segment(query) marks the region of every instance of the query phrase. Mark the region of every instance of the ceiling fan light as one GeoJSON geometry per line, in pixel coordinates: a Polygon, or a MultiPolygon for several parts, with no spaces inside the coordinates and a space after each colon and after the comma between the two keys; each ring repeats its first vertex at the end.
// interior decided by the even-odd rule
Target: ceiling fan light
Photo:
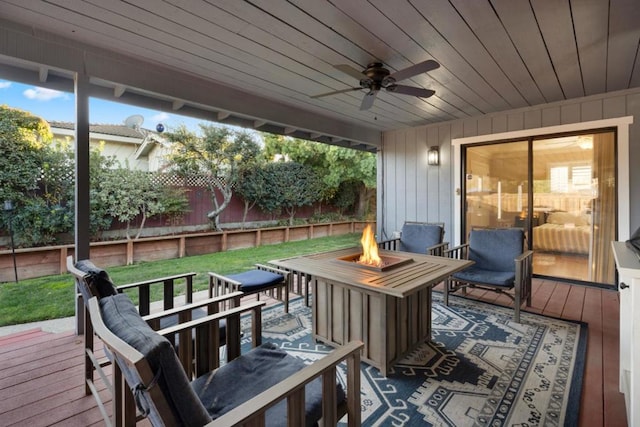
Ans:
{"type": "Polygon", "coordinates": [[[581,149],[585,150],[592,149],[593,147],[593,137],[589,135],[582,135],[577,137],[577,144],[581,149]]]}

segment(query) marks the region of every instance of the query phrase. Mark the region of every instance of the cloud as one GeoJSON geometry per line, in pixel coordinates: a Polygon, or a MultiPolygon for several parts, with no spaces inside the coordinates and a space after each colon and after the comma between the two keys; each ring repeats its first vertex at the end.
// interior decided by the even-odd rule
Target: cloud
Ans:
{"type": "Polygon", "coordinates": [[[152,117],[152,121],[156,122],[160,122],[168,120],[170,117],[170,115],[165,112],[160,112],[152,117]]]}
{"type": "Polygon", "coordinates": [[[11,82],[4,81],[0,81],[0,89],[5,89],[10,87],[11,86],[11,82]]]}
{"type": "Polygon", "coordinates": [[[49,101],[58,98],[66,98],[67,96],[65,93],[60,91],[49,89],[37,87],[33,87],[24,91],[23,94],[26,98],[34,100],[43,101],[49,101]]]}

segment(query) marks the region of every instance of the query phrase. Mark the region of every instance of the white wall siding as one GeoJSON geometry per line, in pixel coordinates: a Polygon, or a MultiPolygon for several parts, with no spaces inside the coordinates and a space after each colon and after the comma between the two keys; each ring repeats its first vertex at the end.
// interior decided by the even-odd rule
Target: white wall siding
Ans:
{"type": "MultiPolygon", "coordinates": [[[[470,137],[522,130],[528,130],[629,116],[634,116],[634,123],[629,126],[629,190],[628,201],[621,201],[619,208],[629,209],[629,230],[621,230],[621,235],[625,235],[640,227],[640,170],[640,90],[634,89],[609,94],[592,96],[570,101],[566,101],[437,124],[383,133],[383,147],[379,154],[383,170],[379,186],[378,235],[384,238],[391,236],[392,232],[400,229],[405,221],[445,222],[446,240],[454,241],[452,234],[455,215],[454,206],[455,199],[453,153],[451,141],[457,138],[470,137]],[[427,166],[427,152],[430,146],[438,146],[440,150],[440,166],[427,166]]],[[[541,129],[540,134],[546,133],[541,129]]]]}

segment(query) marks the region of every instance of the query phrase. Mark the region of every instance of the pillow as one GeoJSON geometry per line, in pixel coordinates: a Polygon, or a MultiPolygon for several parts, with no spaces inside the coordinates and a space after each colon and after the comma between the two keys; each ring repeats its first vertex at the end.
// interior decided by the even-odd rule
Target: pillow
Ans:
{"type": "Polygon", "coordinates": [[[575,226],[583,226],[589,224],[588,216],[582,215],[576,215],[566,212],[553,212],[549,214],[547,219],[547,223],[562,225],[568,224],[572,224],[575,226]]]}
{"type": "MultiPolygon", "coordinates": [[[[154,374],[159,375],[158,383],[180,425],[188,427],[195,426],[201,426],[211,421],[211,418],[194,392],[181,364],[176,355],[173,347],[168,340],[151,329],[139,314],[134,305],[126,294],[118,294],[100,300],[100,307],[103,320],[108,329],[121,339],[141,353],[147,360],[154,374]]],[[[120,366],[131,388],[135,387],[136,378],[131,375],[125,366],[120,366]]],[[[144,396],[138,397],[139,402],[146,398],[146,393],[142,392],[144,396]]]]}
{"type": "Polygon", "coordinates": [[[89,276],[85,279],[89,288],[90,296],[84,295],[83,288],[81,291],[86,302],[92,296],[97,296],[99,300],[104,297],[115,295],[118,293],[115,285],[114,285],[106,271],[95,266],[89,259],[78,261],[75,265],[78,269],[86,273],[89,276]]]}

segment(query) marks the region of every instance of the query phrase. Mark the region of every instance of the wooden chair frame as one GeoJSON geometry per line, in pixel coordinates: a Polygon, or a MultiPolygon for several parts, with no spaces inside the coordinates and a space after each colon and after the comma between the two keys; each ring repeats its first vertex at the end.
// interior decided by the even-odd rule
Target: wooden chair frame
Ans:
{"type": "MultiPolygon", "coordinates": [[[[175,337],[179,336],[180,342],[189,344],[177,346],[179,359],[188,375],[200,375],[220,365],[220,320],[226,319],[226,348],[227,360],[232,360],[240,355],[240,314],[247,312],[252,312],[252,343],[254,347],[261,344],[261,310],[265,302],[254,302],[240,306],[241,292],[230,293],[219,297],[206,299],[193,303],[192,282],[195,272],[177,275],[118,286],[118,292],[137,288],[140,301],[139,311],[144,320],[155,330],[175,343],[175,337]],[[150,314],[150,285],[162,284],[164,291],[163,310],[150,314]],[[186,279],[185,304],[175,308],[173,295],[174,281],[182,278],[186,279]],[[177,325],[160,330],[161,319],[177,315],[178,321],[177,325]],[[195,309],[206,309],[208,316],[192,321],[192,314],[195,309]],[[207,324],[206,328],[196,328],[202,324],[207,324]],[[196,332],[194,337],[191,330],[195,328],[196,332]],[[228,311],[221,311],[225,307],[229,307],[228,311]],[[212,348],[218,351],[208,351],[212,348]]],[[[109,359],[94,350],[94,330],[87,303],[83,305],[85,312],[85,320],[83,337],[85,353],[85,394],[94,396],[107,425],[124,426],[135,425],[135,407],[131,393],[124,385],[120,371],[114,367],[112,383],[103,368],[112,364],[109,359]],[[95,384],[95,376],[96,372],[112,393],[113,413],[111,421],[95,384]]],[[[72,255],[67,260],[67,270],[74,276],[77,286],[90,289],[86,281],[89,275],[75,267],[72,255]]]]}
{"type": "MultiPolygon", "coordinates": [[[[289,313],[289,293],[292,288],[292,276],[289,271],[284,270],[271,266],[260,264],[255,264],[256,269],[267,271],[278,274],[283,275],[283,281],[269,287],[264,288],[251,292],[241,291],[246,295],[256,294],[258,302],[260,299],[260,293],[265,292],[270,296],[284,302],[285,313],[289,313]]],[[[221,296],[226,294],[240,291],[243,284],[224,275],[213,272],[209,272],[209,297],[221,296]]]]}
{"type": "MultiPolygon", "coordinates": [[[[264,426],[266,410],[285,398],[287,402],[288,427],[304,425],[305,411],[305,401],[304,397],[305,385],[321,376],[323,400],[321,425],[328,426],[336,425],[339,419],[348,414],[348,427],[359,427],[361,422],[360,393],[360,354],[364,344],[360,342],[352,342],[337,349],[283,381],[245,402],[221,417],[206,425],[210,427],[229,426],[264,426]],[[347,378],[346,403],[341,406],[337,404],[336,374],[338,365],[344,361],[347,365],[347,378]]],[[[93,329],[117,362],[114,366],[114,378],[119,378],[119,384],[114,384],[114,388],[124,386],[120,364],[126,364],[127,368],[135,370],[139,376],[142,384],[154,384],[154,376],[145,358],[137,351],[112,333],[103,322],[97,298],[93,296],[88,303],[89,316],[93,324],[93,329]]],[[[177,424],[162,393],[158,387],[151,387],[148,391],[155,408],[165,425],[172,426],[177,424]]],[[[158,332],[162,334],[186,331],[190,335],[192,328],[206,328],[210,322],[220,320],[226,313],[220,313],[158,332]]],[[[264,302],[255,302],[251,303],[254,320],[254,335],[260,337],[259,325],[260,309],[264,302]]],[[[132,406],[124,405],[124,425],[135,425],[134,420],[130,417],[132,406]]],[[[245,310],[242,306],[234,309],[234,316],[245,310]]],[[[207,334],[196,333],[197,336],[206,336],[207,334]]],[[[260,340],[256,337],[253,345],[260,340]]]]}

